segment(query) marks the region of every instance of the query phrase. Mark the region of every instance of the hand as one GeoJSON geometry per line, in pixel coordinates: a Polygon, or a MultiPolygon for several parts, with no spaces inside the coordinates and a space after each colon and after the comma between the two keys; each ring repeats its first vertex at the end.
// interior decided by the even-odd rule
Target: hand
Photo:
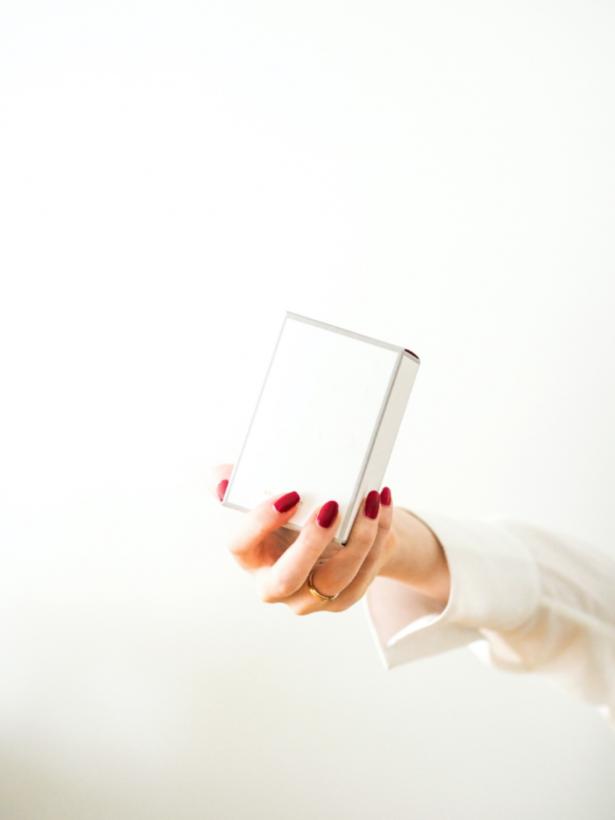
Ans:
{"type": "Polygon", "coordinates": [[[394,509],[392,529],[396,536],[395,542],[396,546],[387,562],[380,571],[380,575],[396,580],[417,590],[443,606],[447,603],[450,593],[450,574],[446,555],[441,544],[434,533],[426,523],[403,507],[398,507],[394,509]]]}
{"type": "MultiPolygon", "coordinates": [[[[232,536],[228,547],[239,564],[256,577],[262,601],[269,603],[284,603],[300,616],[323,610],[337,612],[347,609],[361,598],[372,581],[390,561],[396,549],[396,535],[392,528],[393,510],[390,491],[385,488],[381,494],[373,490],[364,498],[345,547],[333,539],[341,519],[337,504],[334,500],[313,511],[305,525],[297,532],[282,527],[293,515],[300,500],[297,493],[290,492],[278,498],[272,496],[240,516],[238,527],[232,536]],[[313,569],[312,583],[323,595],[338,595],[334,601],[320,601],[310,591],[306,582],[313,569]]],[[[222,501],[233,465],[226,464],[215,467],[215,486],[211,488],[222,501]]]]}

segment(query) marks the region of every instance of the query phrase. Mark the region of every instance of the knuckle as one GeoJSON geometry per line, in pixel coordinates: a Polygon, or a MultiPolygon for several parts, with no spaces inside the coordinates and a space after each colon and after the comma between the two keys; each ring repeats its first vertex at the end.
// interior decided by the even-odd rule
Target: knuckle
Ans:
{"type": "Polygon", "coordinates": [[[393,521],[392,516],[387,516],[385,517],[381,517],[378,523],[378,528],[381,533],[385,533],[392,529],[393,521]]]}
{"type": "Polygon", "coordinates": [[[358,547],[362,550],[366,550],[370,548],[374,540],[375,536],[375,531],[370,527],[369,529],[365,528],[360,530],[357,534],[356,542],[358,547]]]}
{"type": "Polygon", "coordinates": [[[377,538],[379,533],[379,525],[377,521],[374,521],[366,532],[365,537],[366,540],[371,546],[377,538]]]}
{"type": "Polygon", "coordinates": [[[290,578],[281,577],[272,582],[271,589],[272,593],[279,599],[283,599],[291,596],[296,590],[296,583],[290,578]]]}

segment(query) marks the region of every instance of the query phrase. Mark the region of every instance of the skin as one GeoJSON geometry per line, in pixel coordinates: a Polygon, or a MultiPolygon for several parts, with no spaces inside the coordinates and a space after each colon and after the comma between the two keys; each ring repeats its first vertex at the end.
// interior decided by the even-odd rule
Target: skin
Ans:
{"type": "MultiPolygon", "coordinates": [[[[448,601],[450,587],[450,578],[445,554],[435,535],[424,522],[404,508],[380,504],[377,518],[371,519],[365,513],[365,498],[358,512],[347,544],[343,547],[333,538],[341,521],[340,513],[330,527],[324,528],[317,523],[318,508],[314,509],[305,525],[298,531],[281,528],[296,512],[296,506],[285,512],[278,512],[273,503],[278,496],[272,496],[248,512],[242,513],[228,543],[228,549],[240,566],[255,577],[261,600],[267,603],[283,603],[299,616],[321,611],[338,612],[346,610],[360,600],[376,577],[381,576],[396,580],[423,593],[443,605],[448,601]],[[324,595],[340,594],[334,601],[320,601],[308,590],[307,579],[314,568],[313,585],[324,595]]],[[[221,481],[230,477],[232,464],[221,464],[214,467],[211,491],[218,500],[217,487],[221,481]]]]}

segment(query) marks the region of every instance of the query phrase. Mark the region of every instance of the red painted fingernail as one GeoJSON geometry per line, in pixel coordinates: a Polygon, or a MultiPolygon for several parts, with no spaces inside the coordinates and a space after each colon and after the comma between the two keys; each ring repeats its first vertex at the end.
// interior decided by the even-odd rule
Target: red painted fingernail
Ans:
{"type": "Polygon", "coordinates": [[[217,493],[220,501],[223,501],[226,490],[229,482],[228,479],[222,479],[217,486],[217,493]]]}
{"type": "Polygon", "coordinates": [[[278,512],[285,512],[289,510],[299,502],[300,498],[299,494],[295,491],[293,491],[280,496],[274,503],[273,501],[274,506],[278,512]]]}
{"type": "Polygon", "coordinates": [[[380,504],[380,496],[377,490],[372,490],[367,495],[364,508],[365,514],[368,518],[374,519],[378,516],[380,504]]]}
{"type": "Polygon", "coordinates": [[[392,497],[390,487],[384,487],[380,494],[380,500],[383,505],[388,506],[391,504],[392,497]]]}
{"type": "Polygon", "coordinates": [[[331,499],[322,506],[317,516],[317,521],[320,526],[324,528],[330,527],[336,518],[338,513],[338,503],[331,499]]]}

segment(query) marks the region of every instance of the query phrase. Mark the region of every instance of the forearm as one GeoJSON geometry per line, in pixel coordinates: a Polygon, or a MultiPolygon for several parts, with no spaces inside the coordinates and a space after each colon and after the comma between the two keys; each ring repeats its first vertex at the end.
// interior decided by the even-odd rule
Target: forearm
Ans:
{"type": "Polygon", "coordinates": [[[442,546],[430,528],[420,519],[404,508],[395,507],[391,536],[394,541],[394,547],[389,558],[378,574],[398,581],[419,591],[444,605],[448,600],[450,589],[450,577],[448,565],[442,546]]]}

